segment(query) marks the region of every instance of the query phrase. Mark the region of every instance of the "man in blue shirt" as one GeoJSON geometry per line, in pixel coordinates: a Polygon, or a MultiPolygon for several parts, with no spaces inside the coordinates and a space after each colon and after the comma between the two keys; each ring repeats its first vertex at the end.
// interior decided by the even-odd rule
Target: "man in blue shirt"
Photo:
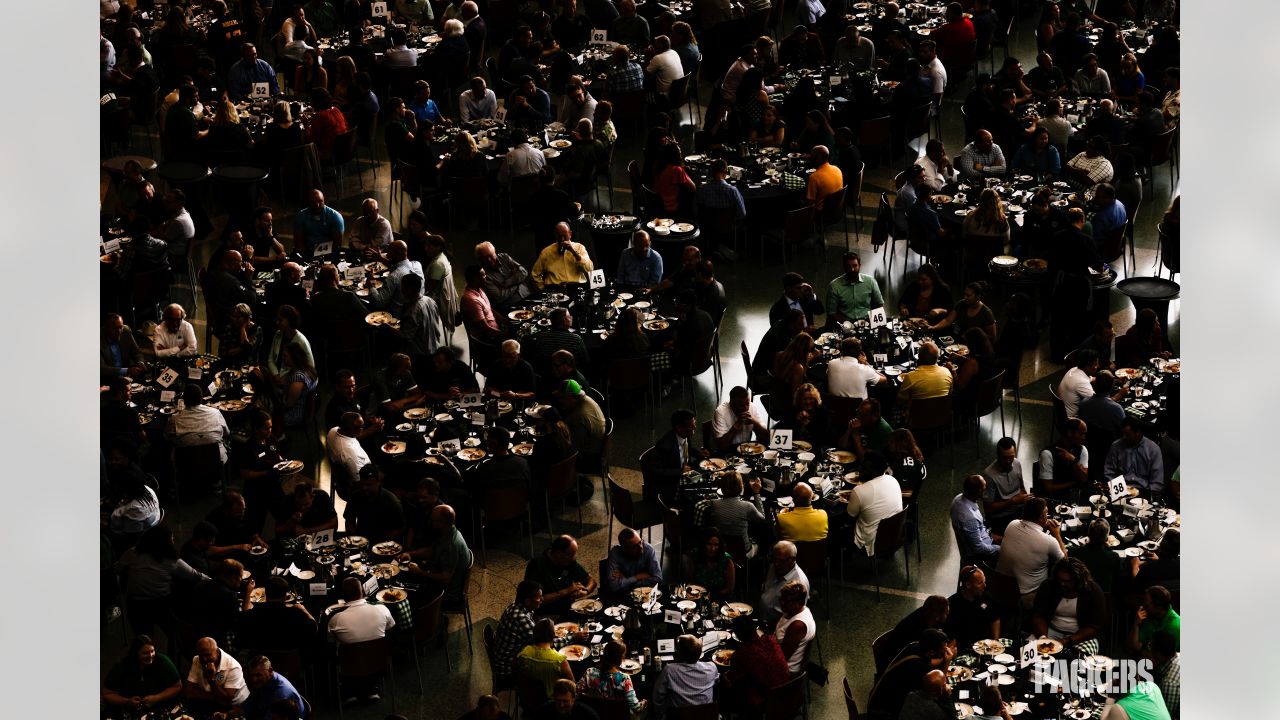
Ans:
{"type": "Polygon", "coordinates": [[[314,188],[309,195],[308,206],[296,215],[294,225],[294,241],[295,251],[302,253],[308,260],[312,257],[317,246],[325,242],[332,242],[331,252],[338,250],[341,246],[341,241],[345,228],[344,220],[338,211],[326,205],[323,191],[314,188]]]}
{"type": "Polygon", "coordinates": [[[1018,173],[1029,173],[1039,178],[1058,177],[1061,172],[1061,161],[1057,148],[1050,143],[1049,131],[1045,128],[1039,126],[1035,131],[1031,140],[1020,147],[1015,154],[1012,162],[1013,172],[1018,173]]]}
{"type": "Polygon", "coordinates": [[[630,249],[621,254],[616,279],[617,284],[653,289],[661,280],[663,272],[663,261],[661,255],[651,249],[651,241],[648,233],[643,230],[637,230],[633,236],[630,249]]]}
{"type": "Polygon", "coordinates": [[[962,566],[982,562],[993,564],[998,556],[999,548],[993,541],[993,535],[984,522],[979,505],[985,491],[986,481],[982,475],[976,474],[965,478],[962,492],[953,499],[950,509],[951,522],[961,557],[962,566]]]}
{"type": "Polygon", "coordinates": [[[701,208],[719,209],[726,208],[734,208],[737,220],[741,221],[746,215],[745,207],[741,193],[737,188],[727,182],[728,172],[728,163],[722,159],[715,159],[710,166],[711,177],[695,190],[695,204],[701,208]]]}
{"type": "Polygon", "coordinates": [[[611,63],[607,72],[607,89],[611,96],[616,94],[641,90],[644,86],[644,72],[640,65],[630,60],[630,51],[626,45],[619,45],[614,48],[611,63]]]}
{"type": "Polygon", "coordinates": [[[280,93],[275,71],[269,63],[258,58],[256,47],[251,43],[244,43],[241,47],[241,59],[231,66],[228,72],[228,92],[231,100],[243,100],[251,95],[253,84],[265,82],[270,84],[270,93],[273,98],[280,93]]]}
{"type": "Polygon", "coordinates": [[[431,98],[431,86],[424,80],[418,80],[413,83],[414,97],[406,103],[406,107],[413,112],[418,123],[436,124],[442,120],[442,116],[436,103],[431,98]]]}
{"type": "Polygon", "coordinates": [[[619,534],[617,544],[608,551],[607,574],[603,579],[609,592],[619,592],[626,591],[638,586],[650,586],[661,583],[663,579],[660,564],[655,550],[652,545],[644,541],[634,529],[624,528],[619,534]]]}
{"type": "Polygon", "coordinates": [[[1117,199],[1115,186],[1104,182],[1096,186],[1094,203],[1098,207],[1092,219],[1092,229],[1094,241],[1102,241],[1108,233],[1125,226],[1127,219],[1126,207],[1117,199]]]}
{"type": "Polygon", "coordinates": [[[281,700],[290,700],[297,706],[297,718],[307,718],[306,705],[301,696],[287,678],[273,671],[271,662],[268,657],[260,655],[251,659],[245,666],[245,680],[250,690],[249,698],[240,706],[245,718],[265,718],[273,704],[281,700]]]}

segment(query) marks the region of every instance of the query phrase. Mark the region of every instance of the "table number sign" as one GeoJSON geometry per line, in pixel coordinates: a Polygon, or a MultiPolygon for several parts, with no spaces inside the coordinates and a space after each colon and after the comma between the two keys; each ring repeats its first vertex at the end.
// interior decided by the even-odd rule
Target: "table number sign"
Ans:
{"type": "Polygon", "coordinates": [[[469,392],[461,394],[460,403],[461,407],[476,407],[481,405],[481,392],[469,392]]]}
{"type": "Polygon", "coordinates": [[[262,82],[252,84],[251,98],[256,99],[265,99],[270,97],[270,83],[262,82]]]}
{"type": "Polygon", "coordinates": [[[870,325],[873,329],[887,325],[887,316],[884,307],[871,309],[869,315],[870,325]]]}
{"type": "Polygon", "coordinates": [[[1019,656],[1019,668],[1025,668],[1035,661],[1039,654],[1036,646],[1039,641],[1034,638],[1021,648],[1019,656]]]}
{"type": "Polygon", "coordinates": [[[328,529],[319,531],[313,534],[311,547],[315,548],[331,546],[335,544],[334,533],[334,529],[328,529]]]}
{"type": "Polygon", "coordinates": [[[793,443],[793,429],[776,429],[771,431],[770,448],[781,450],[791,450],[793,443]]]}
{"type": "Polygon", "coordinates": [[[607,37],[608,35],[607,30],[599,29],[593,29],[591,35],[591,44],[602,44],[607,43],[607,37]]]}
{"type": "Polygon", "coordinates": [[[1127,484],[1122,474],[1108,481],[1108,492],[1110,499],[1114,501],[1119,499],[1128,495],[1127,484]]]}
{"type": "Polygon", "coordinates": [[[500,107],[495,110],[494,117],[495,121],[500,124],[504,124],[506,119],[507,111],[505,107],[500,107]]]}
{"type": "Polygon", "coordinates": [[[315,248],[313,254],[313,258],[320,258],[328,255],[333,252],[333,243],[330,241],[319,243],[315,248]]]}
{"type": "Polygon", "coordinates": [[[387,17],[388,13],[388,4],[385,2],[375,2],[371,4],[371,16],[377,18],[387,17]]]}
{"type": "Polygon", "coordinates": [[[590,288],[592,290],[601,288],[605,286],[605,274],[603,269],[592,270],[590,277],[590,288]]]}
{"type": "Polygon", "coordinates": [[[176,371],[171,368],[166,368],[156,380],[156,381],[161,387],[168,388],[178,379],[179,375],[176,371]]]}

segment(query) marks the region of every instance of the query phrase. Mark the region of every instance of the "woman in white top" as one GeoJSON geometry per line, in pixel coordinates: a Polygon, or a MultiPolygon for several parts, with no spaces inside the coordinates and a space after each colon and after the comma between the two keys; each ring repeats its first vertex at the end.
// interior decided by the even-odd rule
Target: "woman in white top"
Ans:
{"type": "Polygon", "coordinates": [[[794,676],[803,671],[809,643],[813,640],[816,634],[816,623],[811,611],[806,605],[808,593],[804,585],[797,581],[790,581],[779,591],[779,601],[783,616],[779,619],[774,633],[788,662],[790,672],[794,676]]]}

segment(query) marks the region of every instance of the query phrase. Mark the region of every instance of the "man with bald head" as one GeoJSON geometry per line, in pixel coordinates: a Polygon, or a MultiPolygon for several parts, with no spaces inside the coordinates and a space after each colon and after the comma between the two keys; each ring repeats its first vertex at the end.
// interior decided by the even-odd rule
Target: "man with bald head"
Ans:
{"type": "Polygon", "coordinates": [[[225,322],[233,308],[240,303],[252,305],[256,303],[256,295],[252,285],[253,266],[245,261],[241,253],[236,250],[228,250],[223,253],[222,259],[215,271],[207,277],[208,299],[211,306],[215,308],[214,319],[219,323],[225,322]]]}
{"type": "Polygon", "coordinates": [[[190,671],[184,685],[184,694],[187,702],[192,709],[202,709],[206,712],[225,711],[242,704],[248,699],[250,691],[246,683],[241,665],[235,658],[220,649],[212,637],[204,637],[196,642],[196,654],[192,661],[190,671]]]}
{"type": "MultiPolygon", "coordinates": [[[[341,592],[344,603],[342,609],[328,619],[327,630],[332,639],[341,644],[354,644],[384,638],[389,630],[395,627],[396,622],[386,605],[370,605],[366,600],[361,581],[358,577],[348,576],[342,583],[341,592]]],[[[377,686],[382,674],[371,676],[345,678],[342,685],[350,695],[344,702],[353,702],[357,696],[372,700],[380,700],[377,686]]]]}
{"type": "Polygon", "coordinates": [[[954,163],[962,178],[970,180],[1002,176],[1006,171],[1005,155],[999,145],[995,144],[992,134],[983,128],[975,133],[971,142],[964,147],[954,163]]]}
{"type": "Polygon", "coordinates": [[[326,205],[323,192],[318,189],[312,189],[308,196],[307,206],[296,214],[294,224],[294,249],[309,259],[313,256],[317,246],[323,243],[332,243],[330,252],[336,251],[340,247],[345,224],[341,214],[333,208],[326,205]]]}
{"type": "Polygon", "coordinates": [[[663,273],[663,261],[661,255],[652,249],[652,243],[647,231],[637,230],[633,235],[630,247],[620,255],[618,268],[615,280],[618,284],[648,289],[654,288],[661,281],[663,273]]]}
{"type": "Polygon", "coordinates": [[[500,311],[508,310],[529,294],[528,285],[529,271],[506,253],[499,253],[491,242],[486,241],[475,245],[475,256],[478,263],[485,270],[484,289],[494,309],[500,311]]]}
{"type": "Polygon", "coordinates": [[[618,544],[609,550],[607,558],[607,575],[602,579],[609,592],[618,593],[630,590],[636,587],[660,584],[663,579],[660,561],[652,545],[644,541],[634,529],[623,527],[618,536],[618,544]]]}
{"type": "Polygon", "coordinates": [[[382,252],[394,239],[392,229],[388,220],[380,215],[378,201],[373,198],[366,198],[362,203],[362,214],[354,221],[350,242],[352,248],[365,251],[365,256],[371,256],[382,252]]]}
{"type": "Polygon", "coordinates": [[[986,524],[981,511],[980,504],[986,491],[986,479],[980,474],[971,474],[964,479],[962,492],[953,498],[950,508],[950,515],[953,532],[956,538],[962,564],[971,564],[984,563],[990,566],[998,559],[1000,534],[991,531],[986,524]]]}
{"type": "Polygon", "coordinates": [[[791,494],[794,504],[794,508],[785,508],[776,516],[780,537],[793,542],[808,542],[824,540],[828,533],[828,517],[826,511],[813,507],[814,490],[806,483],[801,482],[796,484],[791,494]]]}
{"type": "Polygon", "coordinates": [[[928,672],[924,675],[919,688],[908,693],[899,716],[900,720],[948,720],[955,717],[955,707],[950,698],[950,690],[944,671],[935,669],[928,672]]]}
{"type": "Polygon", "coordinates": [[[503,399],[531,400],[535,397],[536,385],[536,375],[532,365],[521,357],[521,345],[518,340],[508,339],[501,343],[498,356],[487,368],[482,369],[485,379],[484,389],[487,394],[503,399]]]}
{"type": "Polygon", "coordinates": [[[389,310],[394,316],[399,317],[404,307],[404,298],[400,286],[402,278],[411,273],[425,279],[421,264],[416,261],[409,260],[407,244],[402,240],[393,240],[387,247],[385,261],[389,269],[387,274],[382,278],[382,286],[370,289],[369,304],[373,308],[389,310]]]}
{"type": "Polygon", "coordinates": [[[533,283],[540,289],[550,285],[557,285],[569,283],[586,283],[594,266],[584,245],[573,240],[571,227],[566,222],[559,222],[554,229],[556,242],[548,246],[541,251],[532,269],[531,276],[533,283]]]}
{"type": "Polygon", "coordinates": [[[408,553],[401,556],[402,565],[408,561],[408,569],[411,574],[425,578],[430,585],[427,596],[431,596],[431,590],[444,589],[446,604],[460,603],[466,592],[463,582],[474,557],[456,526],[456,511],[446,503],[435,507],[430,513],[430,524],[436,539],[431,545],[427,560],[423,563],[411,562],[408,553]]]}
{"type": "MultiPolygon", "coordinates": [[[[310,300],[308,291],[302,284],[304,273],[303,265],[290,261],[283,264],[277,279],[268,284],[265,294],[265,315],[273,318],[280,307],[288,305],[297,310],[301,318],[306,318],[310,311],[310,300]]],[[[252,304],[252,300],[245,302],[252,304]]]]}
{"type": "Polygon", "coordinates": [[[839,167],[830,163],[831,154],[829,148],[823,145],[815,145],[810,152],[810,161],[815,170],[809,176],[806,193],[806,198],[814,207],[816,212],[821,210],[826,196],[838,191],[844,186],[843,176],[839,167]]]}

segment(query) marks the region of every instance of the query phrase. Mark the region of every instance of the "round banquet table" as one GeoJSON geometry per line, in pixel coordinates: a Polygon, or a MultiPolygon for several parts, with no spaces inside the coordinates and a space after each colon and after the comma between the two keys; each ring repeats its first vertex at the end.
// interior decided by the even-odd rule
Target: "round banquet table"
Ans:
{"type": "Polygon", "coordinates": [[[123,177],[124,167],[130,160],[138,162],[144,175],[153,171],[157,168],[157,162],[153,159],[145,156],[137,155],[118,155],[110,158],[102,162],[102,168],[114,178],[123,177]]]}
{"type": "Polygon", "coordinates": [[[1131,299],[1136,310],[1153,309],[1165,329],[1168,325],[1167,319],[1169,302],[1179,297],[1180,285],[1174,281],[1162,278],[1143,276],[1128,278],[1116,283],[1116,289],[1131,299]]]}
{"type": "MultiPolygon", "coordinates": [[[[626,250],[635,231],[641,227],[641,221],[633,215],[610,213],[590,217],[588,224],[593,246],[593,255],[596,259],[596,267],[604,269],[607,274],[612,274],[617,268],[621,254],[626,250]]],[[[666,261],[664,256],[664,267],[666,261]]]]}

